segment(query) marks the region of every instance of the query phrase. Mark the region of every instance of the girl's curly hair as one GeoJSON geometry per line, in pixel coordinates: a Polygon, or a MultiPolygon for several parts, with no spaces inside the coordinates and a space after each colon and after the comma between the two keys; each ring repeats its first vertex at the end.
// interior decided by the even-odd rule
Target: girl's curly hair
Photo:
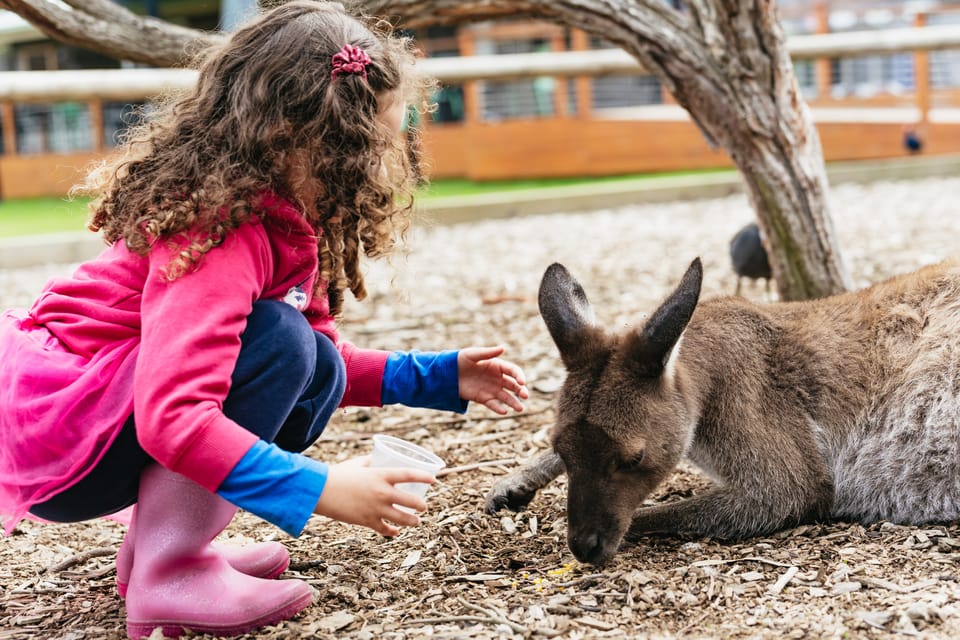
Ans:
{"type": "Polygon", "coordinates": [[[358,300],[367,295],[359,265],[361,251],[370,258],[388,253],[408,226],[416,180],[416,129],[408,130],[406,140],[399,139],[379,115],[391,98],[423,107],[432,83],[413,73],[414,54],[411,40],[394,34],[385,23],[368,22],[350,15],[340,3],[297,0],[270,10],[238,30],[223,43],[203,53],[196,90],[164,102],[144,122],[130,129],[118,153],[92,171],[76,191],[95,195],[88,226],[112,243],[122,239],[130,250],[145,255],[159,238],[181,248],[166,272],[172,279],[197,266],[202,257],[254,214],[257,194],[269,189],[294,203],[319,235],[320,287],[324,284],[333,315],[342,311],[344,290],[349,288],[358,300]],[[333,56],[347,44],[364,49],[371,59],[365,75],[341,74],[332,79],[333,56]]]}

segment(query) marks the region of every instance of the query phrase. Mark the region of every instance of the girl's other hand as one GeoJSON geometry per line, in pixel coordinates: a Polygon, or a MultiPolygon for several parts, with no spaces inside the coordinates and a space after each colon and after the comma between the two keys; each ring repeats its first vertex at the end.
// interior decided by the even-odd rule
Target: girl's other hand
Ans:
{"type": "Polygon", "coordinates": [[[522,370],[516,365],[498,357],[505,351],[501,345],[497,347],[474,347],[461,349],[458,354],[459,392],[461,399],[478,402],[501,415],[506,415],[508,406],[518,412],[524,409],[519,399],[527,399],[529,394],[522,370]]]}
{"type": "Polygon", "coordinates": [[[420,523],[419,516],[398,509],[395,505],[407,507],[418,512],[426,510],[426,503],[422,498],[396,488],[395,484],[411,482],[433,484],[436,478],[427,471],[403,468],[374,468],[369,466],[370,456],[362,456],[329,467],[327,482],[313,512],[344,522],[368,527],[385,536],[391,537],[399,534],[399,526],[414,526],[420,523]]]}

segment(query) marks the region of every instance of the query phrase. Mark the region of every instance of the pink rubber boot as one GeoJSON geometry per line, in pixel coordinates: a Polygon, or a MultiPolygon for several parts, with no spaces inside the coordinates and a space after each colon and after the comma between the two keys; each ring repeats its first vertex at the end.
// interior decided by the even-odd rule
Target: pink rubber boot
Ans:
{"type": "Polygon", "coordinates": [[[290,618],[311,604],[312,596],[309,586],[301,580],[269,580],[253,577],[237,571],[209,544],[229,523],[237,509],[231,504],[182,476],[155,465],[150,465],[142,473],[139,493],[136,534],[136,560],[130,573],[126,600],[128,637],[140,639],[150,635],[154,628],[161,627],[165,637],[180,637],[186,629],[221,636],[239,635],[290,618]]]}
{"type": "MultiPolygon", "coordinates": [[[[289,554],[284,546],[277,542],[269,542],[257,543],[243,547],[224,545],[214,542],[210,544],[214,551],[221,555],[234,569],[251,576],[269,579],[276,578],[286,570],[289,565],[289,554]]],[[[127,533],[116,555],[116,587],[121,598],[126,598],[130,572],[134,561],[136,509],[134,507],[127,533]]]]}

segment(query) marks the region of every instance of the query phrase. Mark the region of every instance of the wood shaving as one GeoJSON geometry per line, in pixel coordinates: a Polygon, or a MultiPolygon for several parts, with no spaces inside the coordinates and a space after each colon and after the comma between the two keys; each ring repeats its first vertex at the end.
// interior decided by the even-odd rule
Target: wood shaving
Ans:
{"type": "MultiPolygon", "coordinates": [[[[294,540],[249,514],[239,513],[225,535],[248,540],[278,539],[289,548],[293,562],[284,577],[304,578],[316,589],[315,603],[298,617],[248,636],[269,639],[304,637],[395,640],[402,638],[815,638],[960,637],[960,525],[911,527],[880,523],[866,527],[844,522],[811,524],[740,542],[651,536],[623,549],[611,564],[600,569],[575,562],[566,545],[565,480],[545,488],[522,514],[485,515],[482,500],[495,479],[549,446],[552,404],[564,370],[536,309],[536,289],[545,267],[562,261],[584,285],[601,321],[615,328],[637,323],[671,290],[692,257],[701,255],[705,268],[704,295],[733,293],[735,282],[727,255],[729,238],[754,215],[744,196],[728,198],[412,229],[405,250],[390,261],[367,265],[368,301],[348,301],[341,331],[345,338],[368,348],[429,350],[500,343],[527,374],[532,394],[524,414],[500,417],[474,405],[462,416],[396,407],[340,411],[308,455],[332,463],[369,452],[372,433],[387,432],[417,439],[446,460],[449,469],[429,491],[422,524],[390,540],[360,528],[314,517],[301,537],[294,540]]],[[[124,638],[125,609],[114,587],[113,555],[99,550],[119,547],[125,527],[108,519],[74,524],[24,523],[0,544],[0,640],[124,638]]],[[[829,200],[844,259],[858,287],[958,252],[960,178],[835,186],[829,200]]],[[[71,266],[51,266],[0,273],[0,308],[29,305],[48,277],[69,272],[71,266]]],[[[702,475],[684,464],[650,497],[651,503],[690,495],[709,485],[702,475]]],[[[745,296],[763,301],[764,285],[744,285],[745,296]]]]}

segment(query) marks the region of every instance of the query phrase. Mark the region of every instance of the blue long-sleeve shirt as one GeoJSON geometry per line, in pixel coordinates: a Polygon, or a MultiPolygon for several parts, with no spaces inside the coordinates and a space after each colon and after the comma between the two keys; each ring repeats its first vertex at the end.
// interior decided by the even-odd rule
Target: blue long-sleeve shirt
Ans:
{"type": "MultiPolygon", "coordinates": [[[[286,451],[276,445],[260,440],[247,452],[221,484],[216,493],[232,503],[274,524],[295,537],[301,533],[313,511],[325,486],[329,468],[327,464],[297,453],[286,451]]],[[[465,412],[468,403],[460,398],[456,351],[430,352],[393,352],[386,360],[380,397],[383,404],[402,404],[406,406],[465,412]]]]}

